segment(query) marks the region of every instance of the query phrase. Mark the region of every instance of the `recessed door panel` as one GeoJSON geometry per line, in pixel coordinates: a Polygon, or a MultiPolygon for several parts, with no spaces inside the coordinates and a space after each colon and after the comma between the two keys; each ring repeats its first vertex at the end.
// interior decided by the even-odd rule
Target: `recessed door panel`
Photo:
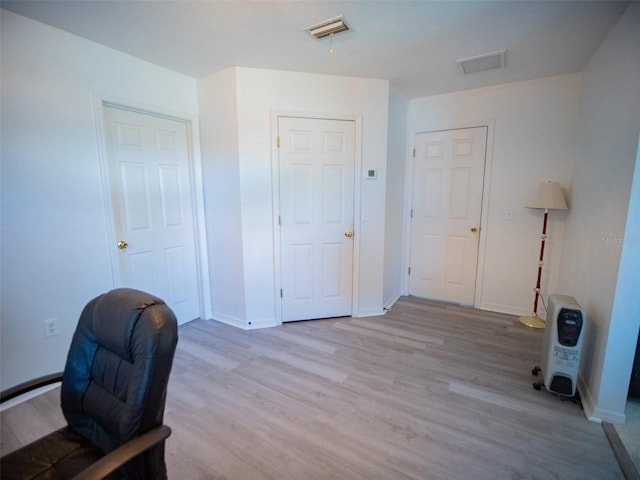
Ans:
{"type": "Polygon", "coordinates": [[[310,165],[305,165],[295,164],[291,166],[292,181],[290,198],[286,199],[291,203],[289,207],[293,212],[293,222],[297,224],[310,224],[312,221],[312,207],[313,187],[311,183],[312,169],[310,165]]]}
{"type": "Polygon", "coordinates": [[[339,243],[325,243],[323,246],[323,255],[322,296],[326,299],[340,297],[343,291],[342,285],[343,269],[343,245],[340,241],[339,243]]]}
{"type": "Polygon", "coordinates": [[[421,202],[422,208],[420,212],[423,217],[428,218],[439,218],[441,210],[442,173],[442,169],[424,169],[422,172],[424,188],[422,190],[422,197],[421,202]]]}
{"type": "Polygon", "coordinates": [[[450,207],[449,212],[449,218],[454,219],[465,219],[469,218],[469,214],[470,200],[469,195],[473,192],[470,184],[473,173],[473,168],[461,167],[463,168],[453,168],[451,171],[450,196],[449,203],[450,207]]]}
{"type": "Polygon", "coordinates": [[[344,176],[344,167],[341,165],[325,165],[323,169],[323,211],[324,223],[338,224],[342,223],[343,212],[345,208],[343,196],[344,190],[343,180],[344,176]]]}
{"type": "Polygon", "coordinates": [[[419,270],[415,273],[424,281],[434,281],[437,277],[437,268],[438,264],[437,257],[439,251],[438,246],[438,235],[425,234],[421,236],[421,244],[425,247],[420,250],[421,257],[418,261],[419,270]]]}
{"type": "Polygon", "coordinates": [[[163,153],[177,153],[177,145],[176,132],[170,131],[161,130],[155,129],[156,145],[156,151],[163,153]]]}
{"type": "Polygon", "coordinates": [[[182,226],[184,222],[182,200],[185,193],[181,191],[180,170],[175,166],[160,165],[158,171],[160,186],[160,191],[162,212],[163,224],[165,228],[174,228],[182,226]]]}
{"type": "Polygon", "coordinates": [[[116,136],[115,140],[119,148],[125,148],[141,150],[143,149],[143,126],[131,124],[115,121],[115,132],[116,136]]]}
{"type": "Polygon", "coordinates": [[[289,133],[290,139],[290,143],[289,143],[291,151],[297,153],[308,153],[311,149],[312,131],[295,130],[291,130],[289,133]]]}
{"type": "Polygon", "coordinates": [[[142,163],[124,162],[120,164],[121,180],[121,194],[122,208],[124,212],[124,228],[128,232],[148,230],[151,223],[148,199],[147,180],[146,165],[142,163]]]}
{"type": "Polygon", "coordinates": [[[323,149],[325,153],[343,153],[345,146],[345,134],[342,132],[324,132],[324,149],[323,149]]]}

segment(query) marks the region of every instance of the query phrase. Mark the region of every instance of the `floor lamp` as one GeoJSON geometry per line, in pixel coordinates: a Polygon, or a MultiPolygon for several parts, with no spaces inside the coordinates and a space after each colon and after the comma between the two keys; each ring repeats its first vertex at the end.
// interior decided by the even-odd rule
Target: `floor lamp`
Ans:
{"type": "Polygon", "coordinates": [[[538,265],[537,280],[535,288],[535,296],[533,314],[526,316],[522,316],[518,319],[520,323],[529,327],[542,329],[545,328],[545,322],[538,316],[537,311],[538,301],[541,294],[541,280],[544,254],[545,244],[547,238],[546,229],[547,231],[548,210],[552,209],[563,210],[569,209],[559,184],[551,181],[540,184],[536,195],[527,203],[526,207],[534,209],[544,209],[544,216],[540,250],[538,265]]]}

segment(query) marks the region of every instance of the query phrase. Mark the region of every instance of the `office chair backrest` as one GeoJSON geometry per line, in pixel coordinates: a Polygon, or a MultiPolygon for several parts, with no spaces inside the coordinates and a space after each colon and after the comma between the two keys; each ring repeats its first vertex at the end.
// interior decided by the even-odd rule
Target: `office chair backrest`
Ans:
{"type": "MultiPolygon", "coordinates": [[[[91,441],[106,453],[114,449],[135,436],[161,424],[163,420],[167,384],[177,343],[177,322],[174,314],[161,300],[141,291],[123,288],[110,291],[90,301],[83,310],[71,343],[63,378],[61,390],[62,409],[70,428],[91,441]]],[[[138,458],[135,468],[141,478],[162,478],[164,468],[164,450],[163,445],[138,458]]]]}

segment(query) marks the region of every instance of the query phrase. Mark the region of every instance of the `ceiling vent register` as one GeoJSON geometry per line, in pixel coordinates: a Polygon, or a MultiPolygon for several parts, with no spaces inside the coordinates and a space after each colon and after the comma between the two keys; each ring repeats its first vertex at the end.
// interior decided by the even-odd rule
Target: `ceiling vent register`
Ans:
{"type": "Polygon", "coordinates": [[[498,51],[461,59],[456,60],[456,62],[460,63],[465,74],[477,73],[482,71],[501,68],[505,67],[505,57],[506,49],[498,51]]]}
{"type": "Polygon", "coordinates": [[[304,28],[304,30],[308,32],[313,36],[318,39],[324,38],[333,34],[341,33],[350,30],[349,26],[342,16],[335,17],[304,28]]]}

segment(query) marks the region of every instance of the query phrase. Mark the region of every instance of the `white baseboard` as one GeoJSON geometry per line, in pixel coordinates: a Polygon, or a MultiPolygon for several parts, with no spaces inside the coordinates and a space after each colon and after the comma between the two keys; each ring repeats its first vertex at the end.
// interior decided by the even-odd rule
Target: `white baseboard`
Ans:
{"type": "Polygon", "coordinates": [[[401,296],[401,293],[397,293],[397,294],[391,297],[386,301],[383,304],[385,310],[390,310],[392,307],[397,301],[401,296]]]}
{"type": "Polygon", "coordinates": [[[584,413],[587,419],[594,422],[601,423],[601,419],[594,416],[595,402],[592,396],[590,390],[586,386],[583,380],[581,375],[578,375],[578,381],[577,390],[579,391],[584,413]]]}
{"type": "Polygon", "coordinates": [[[281,323],[276,321],[274,318],[264,318],[262,319],[254,319],[247,321],[247,325],[246,329],[248,330],[277,327],[281,325],[281,323]]]}
{"type": "Polygon", "coordinates": [[[359,310],[357,314],[358,315],[353,315],[354,318],[359,318],[377,316],[382,316],[386,313],[384,309],[382,308],[378,308],[380,309],[373,309],[359,310]]]}
{"type": "MultiPolygon", "coordinates": [[[[487,302],[480,302],[478,309],[485,310],[500,313],[508,314],[518,316],[526,316],[532,314],[532,310],[530,308],[529,310],[518,307],[487,302]]],[[[544,315],[539,315],[543,318],[544,318],[544,315]]]]}
{"type": "Polygon", "coordinates": [[[583,400],[583,404],[585,415],[589,421],[592,421],[598,423],[607,422],[616,424],[622,424],[626,423],[626,415],[604,409],[597,407],[593,408],[591,404],[588,409],[583,400]]]}
{"type": "Polygon", "coordinates": [[[606,422],[615,423],[626,423],[626,415],[623,413],[611,411],[597,407],[591,392],[587,387],[581,375],[578,375],[578,391],[579,391],[585,415],[588,420],[598,423],[606,422]]]}
{"type": "Polygon", "coordinates": [[[263,319],[254,319],[250,320],[242,319],[224,314],[219,312],[214,312],[212,319],[231,326],[245,330],[249,330],[273,327],[280,325],[273,318],[263,319]]]}

